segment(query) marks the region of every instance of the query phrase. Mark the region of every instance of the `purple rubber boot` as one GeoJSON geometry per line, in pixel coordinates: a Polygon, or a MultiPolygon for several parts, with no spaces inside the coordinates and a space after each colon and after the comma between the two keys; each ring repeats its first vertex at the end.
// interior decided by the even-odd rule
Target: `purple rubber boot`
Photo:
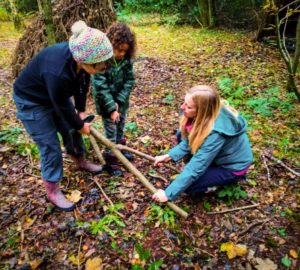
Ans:
{"type": "Polygon", "coordinates": [[[86,171],[91,173],[95,173],[95,174],[100,172],[104,169],[103,168],[101,165],[97,165],[93,163],[88,160],[83,156],[78,157],[72,156],[71,157],[71,158],[75,163],[78,169],[86,171]]]}
{"type": "Polygon", "coordinates": [[[75,204],[66,199],[64,195],[61,191],[58,185],[58,183],[55,183],[44,180],[44,185],[46,190],[47,196],[51,203],[55,205],[59,210],[66,211],[71,211],[75,208],[75,204]]]}

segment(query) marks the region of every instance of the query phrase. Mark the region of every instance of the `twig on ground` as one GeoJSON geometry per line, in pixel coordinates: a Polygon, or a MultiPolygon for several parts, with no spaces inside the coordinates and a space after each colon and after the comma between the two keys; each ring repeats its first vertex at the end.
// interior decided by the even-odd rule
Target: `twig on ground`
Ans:
{"type": "MultiPolygon", "coordinates": [[[[104,191],[103,189],[99,183],[96,179],[92,178],[92,179],[96,184],[99,188],[102,193],[108,202],[109,202],[112,207],[114,207],[114,204],[113,203],[104,191]]],[[[113,211],[121,217],[124,218],[124,215],[120,213],[116,210],[113,211]]]]}
{"type": "Polygon", "coordinates": [[[267,164],[266,158],[264,154],[261,155],[265,168],[266,168],[268,181],[271,181],[271,178],[269,168],[267,164]]]}
{"type": "Polygon", "coordinates": [[[169,182],[167,179],[162,176],[157,174],[153,174],[149,173],[149,177],[150,175],[151,177],[163,180],[164,182],[168,184],[169,182]]]}
{"type": "MultiPolygon", "coordinates": [[[[137,150],[136,150],[124,145],[117,144],[116,147],[117,149],[121,150],[125,150],[132,153],[137,155],[150,161],[155,161],[155,158],[147,154],[141,152],[137,150]]],[[[174,171],[178,173],[180,173],[180,171],[178,169],[171,165],[167,164],[162,164],[166,167],[173,170],[174,171]]]]}
{"type": "Polygon", "coordinates": [[[238,237],[240,237],[247,233],[247,232],[253,228],[258,225],[263,224],[269,221],[271,219],[266,218],[268,219],[259,220],[252,223],[248,225],[246,229],[245,229],[239,233],[238,232],[238,237]]]}
{"type": "Polygon", "coordinates": [[[77,261],[78,266],[78,270],[82,269],[81,268],[80,263],[80,252],[81,246],[83,235],[84,234],[81,234],[80,239],[78,250],[77,261]]]}
{"type": "Polygon", "coordinates": [[[278,163],[276,164],[278,164],[286,169],[298,177],[300,177],[300,173],[292,169],[286,165],[280,160],[276,158],[270,153],[268,151],[264,151],[264,155],[270,159],[276,162],[278,163]]]}
{"type": "Polygon", "coordinates": [[[257,207],[258,206],[260,205],[258,203],[256,204],[251,205],[240,207],[230,209],[226,209],[221,211],[212,212],[208,212],[208,214],[220,214],[230,212],[241,210],[243,210],[257,207]]]}

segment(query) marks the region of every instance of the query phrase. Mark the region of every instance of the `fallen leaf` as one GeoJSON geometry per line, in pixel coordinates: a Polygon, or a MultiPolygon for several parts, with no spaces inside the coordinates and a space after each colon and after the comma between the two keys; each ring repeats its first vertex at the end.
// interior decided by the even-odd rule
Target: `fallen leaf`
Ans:
{"type": "Polygon", "coordinates": [[[11,150],[12,150],[12,148],[7,146],[3,146],[5,147],[1,147],[0,150],[1,153],[7,152],[11,150]]]}
{"type": "Polygon", "coordinates": [[[88,251],[87,252],[85,255],[85,259],[86,258],[90,257],[93,253],[95,253],[96,250],[94,248],[92,249],[91,249],[88,251]]]}
{"type": "Polygon", "coordinates": [[[101,270],[103,269],[102,260],[102,259],[98,257],[94,257],[96,258],[88,259],[85,266],[85,270],[101,270]]]}
{"type": "Polygon", "coordinates": [[[36,259],[32,261],[31,260],[30,265],[32,270],[38,269],[39,265],[43,262],[43,259],[36,259]]]}
{"type": "Polygon", "coordinates": [[[82,199],[81,194],[81,192],[77,190],[73,190],[71,194],[66,195],[66,196],[68,199],[69,200],[72,202],[76,203],[82,199]]]}
{"type": "Polygon", "coordinates": [[[28,229],[34,222],[36,218],[32,219],[30,217],[26,216],[24,221],[23,226],[22,224],[23,229],[28,229]]]}
{"type": "MultiPolygon", "coordinates": [[[[76,255],[72,255],[68,257],[71,262],[73,265],[77,265],[78,267],[78,259],[77,255],[75,256],[76,255]]],[[[79,256],[79,265],[81,265],[85,260],[82,253],[80,253],[79,256]]]]}
{"type": "Polygon", "coordinates": [[[292,248],[289,252],[290,256],[295,259],[299,258],[298,257],[298,256],[297,252],[293,249],[292,248]]]}
{"type": "Polygon", "coordinates": [[[150,136],[146,135],[148,136],[141,137],[140,140],[142,143],[146,144],[150,142],[151,140],[150,136]]]}
{"type": "Polygon", "coordinates": [[[235,258],[237,256],[243,256],[247,253],[247,249],[246,245],[237,244],[236,246],[233,242],[222,243],[220,250],[223,252],[227,252],[227,255],[229,259],[235,258]]]}
{"type": "Polygon", "coordinates": [[[173,174],[170,178],[173,180],[177,178],[176,177],[180,174],[176,174],[174,176],[173,174]]]}
{"type": "Polygon", "coordinates": [[[258,270],[276,270],[278,267],[273,261],[267,258],[268,259],[262,259],[257,257],[256,259],[257,265],[254,267],[258,270]]]}

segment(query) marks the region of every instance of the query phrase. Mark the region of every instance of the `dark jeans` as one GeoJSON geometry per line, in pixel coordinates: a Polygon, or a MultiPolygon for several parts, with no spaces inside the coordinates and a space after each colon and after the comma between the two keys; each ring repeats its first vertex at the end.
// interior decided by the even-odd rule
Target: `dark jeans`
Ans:
{"type": "Polygon", "coordinates": [[[203,193],[207,191],[209,187],[219,186],[238,182],[240,180],[244,180],[246,179],[246,175],[236,175],[234,174],[230,171],[221,167],[214,166],[210,166],[202,176],[201,176],[190,186],[188,188],[185,192],[191,195],[195,195],[199,193],[203,193]]]}
{"type": "MultiPolygon", "coordinates": [[[[200,176],[198,180],[197,180],[185,191],[186,193],[191,195],[195,195],[199,193],[204,193],[209,189],[207,188],[211,187],[235,183],[240,180],[244,180],[246,179],[246,175],[240,175],[238,176],[234,174],[230,171],[221,167],[219,167],[211,165],[202,176],[200,176]]],[[[181,132],[179,128],[176,132],[177,143],[181,143],[181,132]]],[[[186,160],[186,164],[187,163],[192,156],[188,156],[186,160]]]]}
{"type": "Polygon", "coordinates": [[[63,176],[63,165],[62,154],[57,132],[59,132],[62,136],[64,145],[68,154],[76,156],[83,156],[85,149],[81,134],[76,131],[72,133],[69,133],[69,125],[58,116],[53,108],[37,104],[27,100],[22,99],[15,95],[14,98],[17,108],[17,116],[22,122],[27,132],[37,145],[40,155],[41,169],[42,177],[46,180],[53,182],[59,181],[63,176]]]}

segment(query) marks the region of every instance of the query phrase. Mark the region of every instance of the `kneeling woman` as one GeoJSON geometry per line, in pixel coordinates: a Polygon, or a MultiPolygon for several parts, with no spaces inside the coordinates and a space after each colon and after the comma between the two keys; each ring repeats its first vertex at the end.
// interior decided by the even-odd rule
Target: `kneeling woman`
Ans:
{"type": "Polygon", "coordinates": [[[253,157],[246,131],[246,121],[231,107],[226,102],[221,100],[219,95],[216,90],[209,86],[203,85],[198,85],[187,91],[184,102],[181,107],[184,113],[182,118],[180,127],[183,140],[165,155],[155,157],[154,165],[172,160],[177,161],[192,153],[192,157],[183,170],[171,184],[164,190],[159,190],[151,197],[158,202],[165,202],[169,200],[174,200],[183,192],[192,195],[206,192],[212,187],[236,182],[244,178],[253,160],[253,157]]]}

